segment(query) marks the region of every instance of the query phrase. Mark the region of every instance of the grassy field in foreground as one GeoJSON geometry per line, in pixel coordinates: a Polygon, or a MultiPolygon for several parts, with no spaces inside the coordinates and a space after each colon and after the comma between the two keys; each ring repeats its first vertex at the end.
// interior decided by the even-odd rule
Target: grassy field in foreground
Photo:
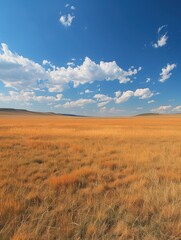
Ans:
{"type": "Polygon", "coordinates": [[[10,117],[0,116],[0,240],[57,240],[106,239],[137,240],[141,239],[148,240],[181,240],[181,116],[173,116],[139,117],[115,119],[75,118],[34,116],[10,117]]]}

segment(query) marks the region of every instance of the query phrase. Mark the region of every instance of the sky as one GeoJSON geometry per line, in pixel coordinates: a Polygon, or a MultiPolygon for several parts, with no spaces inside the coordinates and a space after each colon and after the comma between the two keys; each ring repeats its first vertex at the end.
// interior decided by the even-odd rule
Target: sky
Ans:
{"type": "Polygon", "coordinates": [[[0,0],[0,108],[16,108],[37,111],[96,116],[127,116],[144,113],[181,113],[181,21],[180,17],[181,1],[177,0],[68,0],[33,0],[29,1],[19,0],[0,0]]]}

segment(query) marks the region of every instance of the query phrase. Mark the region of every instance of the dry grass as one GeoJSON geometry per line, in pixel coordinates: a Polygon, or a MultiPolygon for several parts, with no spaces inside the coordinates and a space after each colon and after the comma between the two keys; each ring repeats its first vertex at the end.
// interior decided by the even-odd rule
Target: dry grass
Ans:
{"type": "Polygon", "coordinates": [[[72,118],[33,116],[12,117],[1,116],[0,121],[0,240],[55,240],[106,239],[137,240],[141,239],[150,240],[181,240],[181,116],[123,118],[123,119],[72,118]]]}

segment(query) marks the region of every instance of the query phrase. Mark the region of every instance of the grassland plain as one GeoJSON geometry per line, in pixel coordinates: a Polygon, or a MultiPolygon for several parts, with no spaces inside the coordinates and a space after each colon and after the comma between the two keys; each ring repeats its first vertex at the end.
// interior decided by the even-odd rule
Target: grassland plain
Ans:
{"type": "Polygon", "coordinates": [[[178,114],[174,116],[157,116],[107,119],[62,117],[54,116],[0,116],[0,240],[62,240],[101,239],[107,240],[116,239],[127,240],[131,239],[158,240],[181,240],[181,118],[178,114]]]}

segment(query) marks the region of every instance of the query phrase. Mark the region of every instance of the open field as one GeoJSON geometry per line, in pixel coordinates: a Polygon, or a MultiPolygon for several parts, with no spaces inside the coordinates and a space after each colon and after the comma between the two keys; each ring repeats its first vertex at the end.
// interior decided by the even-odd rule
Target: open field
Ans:
{"type": "Polygon", "coordinates": [[[108,240],[115,239],[127,240],[131,239],[160,240],[181,240],[181,115],[105,119],[87,118],[73,118],[53,116],[38,116],[0,116],[0,240],[59,240],[104,239],[108,240]]]}

